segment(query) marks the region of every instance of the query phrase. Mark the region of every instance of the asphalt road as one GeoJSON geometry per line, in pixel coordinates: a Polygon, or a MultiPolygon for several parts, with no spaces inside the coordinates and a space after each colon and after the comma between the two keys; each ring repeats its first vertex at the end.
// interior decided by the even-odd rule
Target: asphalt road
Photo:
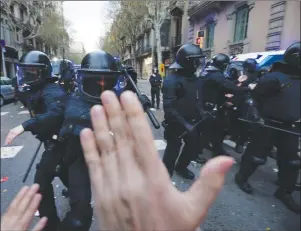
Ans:
{"type": "MultiPolygon", "coordinates": [[[[233,230],[256,231],[266,230],[285,231],[295,231],[300,230],[300,217],[286,209],[273,195],[276,188],[275,184],[277,168],[274,160],[268,158],[268,163],[264,166],[259,168],[250,181],[255,190],[254,195],[248,195],[239,190],[235,184],[233,179],[238,167],[236,163],[228,175],[223,189],[209,212],[207,219],[200,227],[204,230],[233,230]]],[[[38,146],[38,142],[30,133],[26,133],[17,138],[8,150],[4,145],[4,141],[9,129],[18,125],[23,121],[29,118],[29,113],[22,108],[20,102],[16,105],[11,103],[1,107],[1,178],[8,177],[7,181],[1,183],[1,214],[3,213],[12,199],[23,185],[22,179],[32,156],[38,146]]],[[[59,180],[55,179],[53,183],[59,214],[62,218],[69,208],[68,199],[61,196],[61,190],[64,188],[59,180]]],[[[154,138],[157,149],[162,157],[166,144],[163,137],[163,128],[157,130],[153,129],[154,138]]],[[[192,182],[184,179],[175,174],[173,180],[181,191],[185,191],[190,186],[192,182]]],[[[150,96],[149,84],[148,81],[139,81],[140,90],[150,96]]],[[[241,156],[234,152],[230,145],[225,145],[225,148],[236,160],[238,164],[241,156]]],[[[189,167],[197,176],[202,166],[192,163],[189,167]]],[[[156,110],[154,112],[160,122],[163,120],[163,110],[156,110]]],[[[32,183],[35,169],[33,167],[26,183],[27,185],[32,183]]],[[[98,230],[95,218],[90,231],[98,230]]],[[[294,196],[300,203],[300,192],[295,192],[294,196]]],[[[40,159],[43,148],[41,148],[37,161],[40,159]]],[[[211,153],[208,151],[204,154],[209,157],[211,153]]]]}

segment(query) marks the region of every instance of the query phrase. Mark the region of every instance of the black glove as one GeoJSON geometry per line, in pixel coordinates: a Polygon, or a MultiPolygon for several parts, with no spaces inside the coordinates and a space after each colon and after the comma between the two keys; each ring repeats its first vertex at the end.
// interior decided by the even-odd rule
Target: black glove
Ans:
{"type": "Polygon", "coordinates": [[[143,107],[143,108],[145,112],[147,108],[151,108],[151,102],[149,98],[144,94],[142,94],[138,97],[139,99],[139,100],[143,107]]]}

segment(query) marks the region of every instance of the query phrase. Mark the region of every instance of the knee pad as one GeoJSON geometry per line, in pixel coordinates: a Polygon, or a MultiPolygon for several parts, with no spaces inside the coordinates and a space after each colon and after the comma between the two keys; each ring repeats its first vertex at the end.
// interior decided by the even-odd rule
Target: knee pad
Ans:
{"type": "Polygon", "coordinates": [[[91,205],[82,205],[79,204],[72,206],[70,211],[67,214],[63,221],[59,230],[60,231],[89,231],[92,221],[93,211],[91,205]]]}
{"type": "Polygon", "coordinates": [[[301,164],[300,159],[298,160],[292,160],[288,162],[288,165],[291,167],[289,168],[296,169],[297,170],[301,168],[301,164]]]}
{"type": "Polygon", "coordinates": [[[266,163],[266,157],[258,157],[252,156],[251,159],[252,163],[258,166],[263,165],[266,163]]]}

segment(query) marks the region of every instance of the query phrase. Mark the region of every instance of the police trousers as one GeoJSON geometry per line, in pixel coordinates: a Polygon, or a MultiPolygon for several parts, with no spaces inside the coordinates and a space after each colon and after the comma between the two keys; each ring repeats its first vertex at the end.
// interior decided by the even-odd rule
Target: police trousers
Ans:
{"type": "Polygon", "coordinates": [[[177,161],[176,169],[181,170],[187,168],[191,161],[195,159],[198,155],[199,151],[200,134],[198,128],[183,137],[184,146],[181,152],[182,140],[178,137],[185,131],[184,127],[178,124],[174,123],[172,124],[168,124],[166,128],[165,127],[164,138],[166,139],[167,143],[163,158],[163,162],[165,165],[171,177],[172,177],[175,167],[177,161]]]}
{"type": "Polygon", "coordinates": [[[158,109],[160,106],[160,88],[158,87],[152,87],[151,90],[151,95],[152,107],[155,107],[155,102],[156,100],[156,105],[158,109]]]}
{"type": "Polygon", "coordinates": [[[39,209],[40,217],[47,216],[48,218],[48,222],[44,231],[50,231],[59,229],[61,231],[77,230],[80,231],[88,231],[90,227],[92,220],[91,196],[90,181],[88,171],[82,153],[81,148],[79,143],[68,142],[67,144],[57,145],[52,149],[44,152],[38,169],[35,175],[35,183],[40,184],[40,192],[43,197],[39,209]],[[59,176],[61,180],[68,189],[71,209],[66,215],[64,219],[61,223],[58,217],[55,202],[52,182],[55,176],[59,176]],[[79,156],[70,163],[64,162],[64,156],[69,152],[80,154],[79,156]],[[55,170],[58,164],[62,164],[58,175],[55,170]]]}
{"type": "Polygon", "coordinates": [[[223,142],[226,133],[225,131],[227,124],[227,120],[226,116],[223,111],[218,111],[215,118],[209,119],[203,122],[200,126],[201,134],[200,143],[201,149],[207,147],[209,142],[211,142],[213,150],[213,156],[224,155],[223,142]]]}
{"type": "MultiPolygon", "coordinates": [[[[250,176],[254,173],[258,166],[265,164],[267,157],[271,151],[274,145],[277,149],[277,161],[279,173],[278,172],[279,182],[279,187],[290,194],[294,190],[294,186],[297,180],[300,167],[300,158],[298,155],[298,146],[299,138],[286,132],[278,131],[269,128],[259,127],[251,133],[251,140],[247,147],[245,153],[243,154],[239,172],[243,180],[247,181],[250,176]]],[[[299,125],[292,127],[292,124],[277,126],[280,128],[297,132],[301,131],[300,130],[300,122],[299,125]]]]}

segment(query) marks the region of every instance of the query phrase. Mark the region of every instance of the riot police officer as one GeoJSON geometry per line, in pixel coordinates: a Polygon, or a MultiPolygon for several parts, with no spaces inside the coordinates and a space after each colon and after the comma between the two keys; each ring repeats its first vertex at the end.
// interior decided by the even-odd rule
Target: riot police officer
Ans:
{"type": "MultiPolygon", "coordinates": [[[[289,46],[284,55],[284,60],[277,70],[269,73],[264,76],[258,81],[257,85],[253,85],[254,89],[252,93],[259,103],[259,110],[266,124],[283,129],[293,131],[300,131],[300,41],[289,46]]],[[[258,166],[262,165],[266,162],[266,158],[273,146],[277,146],[277,153],[279,173],[279,186],[275,193],[275,197],[281,200],[292,212],[300,213],[300,206],[294,200],[291,195],[294,189],[294,186],[298,177],[298,173],[300,166],[300,158],[297,153],[298,151],[298,137],[288,132],[279,131],[269,128],[264,127],[264,125],[259,125],[253,135],[244,155],[243,154],[241,165],[239,170],[235,177],[236,184],[245,192],[251,194],[253,190],[248,182],[249,177],[254,173],[258,166]]]]}
{"type": "MultiPolygon", "coordinates": [[[[51,183],[53,179],[57,174],[55,170],[61,162],[64,151],[64,144],[61,143],[54,139],[59,133],[63,121],[64,107],[67,94],[58,84],[54,83],[58,79],[52,76],[52,67],[49,59],[46,54],[39,51],[30,51],[21,57],[17,72],[18,84],[21,89],[24,89],[21,94],[26,94],[26,104],[33,117],[10,131],[6,139],[6,144],[11,143],[15,137],[19,135],[25,131],[29,131],[45,144],[45,148],[34,178],[34,182],[40,185],[40,192],[43,196],[39,207],[40,217],[47,216],[48,220],[47,226],[44,230],[55,230],[54,228],[58,222],[58,217],[51,212],[55,208],[53,188],[51,183]]],[[[63,176],[59,177],[65,185],[68,185],[66,178],[63,176]]]]}
{"type": "Polygon", "coordinates": [[[66,149],[63,161],[62,168],[65,172],[67,169],[68,182],[68,186],[71,209],[67,214],[59,228],[60,231],[69,231],[73,230],[84,231],[88,231],[92,222],[91,193],[89,175],[84,159],[79,136],[82,129],[87,128],[92,128],[90,116],[90,110],[93,105],[102,103],[99,96],[106,90],[110,90],[115,92],[118,97],[123,91],[127,90],[127,82],[126,77],[122,74],[115,61],[112,55],[103,51],[94,51],[86,55],[81,62],[81,67],[78,71],[78,91],[70,96],[66,104],[64,115],[64,121],[60,132],[59,139],[66,143],[66,149]]]}
{"type": "Polygon", "coordinates": [[[165,128],[164,136],[167,142],[167,146],[164,153],[163,161],[171,177],[172,177],[174,170],[186,179],[194,179],[194,175],[187,167],[191,161],[196,158],[198,153],[199,133],[197,129],[193,129],[193,125],[200,119],[201,113],[201,105],[197,104],[198,96],[198,79],[196,73],[201,68],[202,60],[204,57],[203,53],[199,46],[192,44],[184,44],[178,51],[176,57],[176,62],[171,65],[170,69],[175,71],[164,79],[162,93],[163,91],[163,101],[164,115],[165,121],[162,123],[165,128]],[[175,163],[180,153],[181,143],[182,140],[178,137],[187,130],[187,135],[183,137],[185,144],[176,166],[175,163]]]}
{"type": "Polygon", "coordinates": [[[73,92],[74,88],[75,75],[75,71],[73,65],[73,64],[70,60],[66,59],[63,59],[60,64],[60,77],[59,82],[61,85],[62,83],[65,90],[70,93],[73,92]]]}
{"type": "Polygon", "coordinates": [[[44,142],[52,139],[53,136],[58,134],[62,121],[62,116],[64,108],[64,104],[66,97],[66,93],[58,84],[54,83],[57,79],[51,75],[52,69],[50,61],[46,54],[39,51],[31,51],[21,56],[20,63],[17,68],[17,74],[18,86],[24,89],[25,94],[20,96],[25,98],[26,104],[30,112],[34,117],[24,122],[19,126],[11,130],[6,140],[11,143],[15,137],[25,131],[30,131],[33,135],[37,135],[38,139],[44,142]]]}
{"type": "MultiPolygon", "coordinates": [[[[235,106],[236,110],[233,110],[230,116],[231,116],[231,122],[230,129],[232,132],[232,136],[234,132],[236,137],[235,142],[236,144],[235,151],[239,153],[243,153],[244,147],[249,135],[248,128],[245,123],[242,122],[237,120],[238,117],[242,117],[243,111],[245,109],[243,104],[246,97],[243,95],[237,95],[232,98],[232,102],[235,106]]],[[[255,59],[249,58],[243,62],[243,68],[242,75],[237,78],[236,85],[242,87],[246,87],[250,84],[256,82],[258,78],[257,67],[257,62],[255,59]]]]}
{"type": "Polygon", "coordinates": [[[209,66],[205,69],[203,73],[201,74],[200,79],[203,83],[200,91],[203,96],[198,99],[203,100],[202,104],[205,111],[212,113],[215,109],[215,119],[211,119],[206,123],[203,124],[202,129],[203,136],[202,137],[202,146],[206,147],[211,140],[213,151],[213,156],[221,155],[225,155],[227,154],[223,148],[223,142],[225,134],[226,123],[227,116],[226,118],[225,99],[226,101],[225,95],[230,93],[235,95],[238,94],[243,94],[248,91],[248,87],[238,87],[232,82],[225,78],[224,73],[225,69],[230,62],[230,58],[224,54],[216,54],[212,59],[209,66]]]}
{"type": "Polygon", "coordinates": [[[151,92],[152,108],[156,107],[155,106],[155,102],[156,100],[157,109],[161,108],[160,107],[160,91],[162,83],[162,78],[157,68],[154,68],[153,71],[152,75],[150,76],[149,81],[151,85],[151,92]]]}

